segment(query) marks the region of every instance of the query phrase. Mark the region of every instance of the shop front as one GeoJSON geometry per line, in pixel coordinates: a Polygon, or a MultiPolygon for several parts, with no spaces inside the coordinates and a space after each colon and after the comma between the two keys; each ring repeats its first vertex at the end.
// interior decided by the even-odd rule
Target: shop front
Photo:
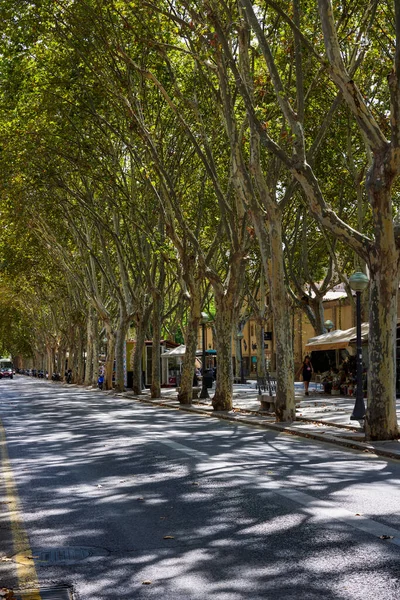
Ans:
{"type": "MultiPolygon", "coordinates": [[[[354,395],[356,383],[356,327],[345,330],[337,330],[311,338],[306,345],[306,351],[310,356],[314,371],[315,381],[323,386],[325,392],[335,395],[354,395]]],[[[363,323],[361,327],[362,341],[362,349],[365,387],[366,389],[366,376],[368,365],[368,337],[369,323],[363,323]]]]}

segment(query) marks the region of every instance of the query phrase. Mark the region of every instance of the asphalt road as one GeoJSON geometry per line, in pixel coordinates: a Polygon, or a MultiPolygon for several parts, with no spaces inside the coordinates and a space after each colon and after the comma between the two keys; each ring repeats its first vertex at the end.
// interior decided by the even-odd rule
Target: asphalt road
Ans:
{"type": "Polygon", "coordinates": [[[3,446],[0,485],[0,581],[5,587],[28,585],[29,576],[36,573],[41,587],[65,584],[73,588],[76,600],[235,600],[282,599],[399,600],[400,594],[400,463],[284,435],[151,406],[97,392],[20,377],[0,382],[0,414],[7,441],[3,446]]]}

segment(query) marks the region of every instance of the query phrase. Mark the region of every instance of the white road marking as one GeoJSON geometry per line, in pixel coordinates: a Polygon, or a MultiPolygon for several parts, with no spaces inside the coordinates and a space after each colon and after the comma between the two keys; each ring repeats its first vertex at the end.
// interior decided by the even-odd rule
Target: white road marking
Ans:
{"type": "Polygon", "coordinates": [[[207,463],[199,463],[196,468],[201,472],[209,472],[222,471],[227,475],[248,483],[257,489],[253,490],[261,496],[267,498],[275,494],[290,500],[301,506],[303,511],[312,516],[317,521],[328,523],[334,521],[338,521],[346,524],[354,529],[361,531],[382,539],[382,535],[387,537],[385,541],[400,547],[400,531],[396,529],[380,523],[362,515],[357,515],[343,508],[338,507],[336,503],[322,500],[293,488],[286,487],[276,480],[271,480],[260,482],[260,477],[247,472],[243,472],[243,467],[222,460],[218,457],[211,457],[207,454],[168,439],[158,439],[157,441],[172,448],[195,458],[207,459],[207,463]]]}
{"type": "Polygon", "coordinates": [[[345,523],[355,529],[368,533],[377,537],[388,536],[387,541],[393,544],[400,546],[400,531],[396,529],[377,522],[369,518],[362,515],[357,515],[345,509],[338,507],[335,503],[327,501],[321,500],[298,490],[280,487],[274,490],[276,493],[302,506],[304,511],[312,516],[318,521],[324,522],[335,521],[340,521],[345,523]]]}
{"type": "Polygon", "coordinates": [[[204,459],[208,458],[208,454],[196,450],[179,443],[173,441],[168,439],[158,439],[157,441],[170,447],[174,449],[182,452],[190,456],[195,457],[200,459],[204,459]]]}

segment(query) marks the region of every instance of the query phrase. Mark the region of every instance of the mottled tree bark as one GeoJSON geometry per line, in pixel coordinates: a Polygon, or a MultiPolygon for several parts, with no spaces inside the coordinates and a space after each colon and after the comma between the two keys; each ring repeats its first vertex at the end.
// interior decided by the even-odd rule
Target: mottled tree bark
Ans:
{"type": "Polygon", "coordinates": [[[370,290],[369,337],[368,343],[369,359],[368,394],[368,408],[366,418],[366,433],[368,438],[373,440],[396,439],[399,435],[396,412],[396,345],[397,301],[399,277],[399,252],[396,243],[392,214],[391,185],[393,174],[388,164],[380,166],[376,156],[367,181],[367,188],[373,210],[373,217],[375,224],[375,246],[370,254],[369,260],[371,281],[370,290]]]}
{"type": "MultiPolygon", "coordinates": [[[[197,345],[197,338],[200,321],[200,303],[197,301],[197,308],[195,311],[196,315],[191,313],[186,333],[186,352],[183,360],[181,381],[180,382],[180,390],[178,396],[179,403],[187,405],[192,403],[192,397],[193,379],[194,375],[197,345]]],[[[204,373],[204,364],[203,366],[203,375],[204,373]]]]}
{"type": "Polygon", "coordinates": [[[112,383],[113,372],[115,353],[115,340],[116,342],[115,333],[111,330],[107,328],[107,351],[105,365],[104,389],[109,390],[113,389],[113,381],[112,383]]]}
{"type": "Polygon", "coordinates": [[[98,321],[98,317],[97,313],[93,310],[92,317],[92,338],[91,342],[92,348],[92,362],[90,383],[93,387],[97,387],[98,383],[99,373],[99,344],[98,321]]]}
{"type": "Polygon", "coordinates": [[[212,402],[214,410],[219,411],[227,411],[232,410],[233,373],[232,364],[232,334],[234,325],[233,310],[233,298],[225,296],[215,297],[217,310],[215,320],[217,360],[217,376],[215,393],[212,402]]]}
{"type": "Polygon", "coordinates": [[[87,329],[86,336],[86,356],[85,371],[84,382],[85,386],[90,386],[92,381],[93,367],[93,308],[89,306],[87,316],[87,323],[86,325],[87,329]]]}
{"type": "Polygon", "coordinates": [[[154,290],[152,295],[153,299],[153,303],[152,326],[153,330],[152,343],[152,370],[151,393],[151,398],[160,398],[161,394],[160,373],[160,353],[161,331],[161,305],[162,303],[161,296],[158,290],[154,290]]]}
{"type": "Polygon", "coordinates": [[[277,421],[291,421],[295,419],[294,369],[291,314],[285,280],[283,260],[282,228],[280,215],[277,210],[275,216],[269,220],[269,231],[271,258],[269,272],[271,300],[274,323],[275,340],[277,356],[277,380],[276,417],[277,421]]]}
{"type": "Polygon", "coordinates": [[[132,386],[134,394],[138,395],[142,394],[143,384],[143,352],[145,345],[146,333],[151,312],[151,306],[147,306],[142,313],[137,315],[136,324],[136,341],[132,359],[133,381],[132,386]]]}
{"type": "Polygon", "coordinates": [[[116,334],[115,359],[116,366],[115,383],[115,390],[121,392],[125,390],[124,380],[125,376],[124,359],[125,352],[126,336],[130,320],[121,306],[120,317],[116,334]]]}

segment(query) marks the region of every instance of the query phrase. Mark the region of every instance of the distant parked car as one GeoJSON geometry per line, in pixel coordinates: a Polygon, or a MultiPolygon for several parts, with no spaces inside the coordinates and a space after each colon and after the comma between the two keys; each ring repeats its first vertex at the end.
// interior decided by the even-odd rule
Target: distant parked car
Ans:
{"type": "Polygon", "coordinates": [[[14,374],[12,368],[3,368],[1,369],[0,370],[0,378],[8,378],[13,379],[14,374]]]}

